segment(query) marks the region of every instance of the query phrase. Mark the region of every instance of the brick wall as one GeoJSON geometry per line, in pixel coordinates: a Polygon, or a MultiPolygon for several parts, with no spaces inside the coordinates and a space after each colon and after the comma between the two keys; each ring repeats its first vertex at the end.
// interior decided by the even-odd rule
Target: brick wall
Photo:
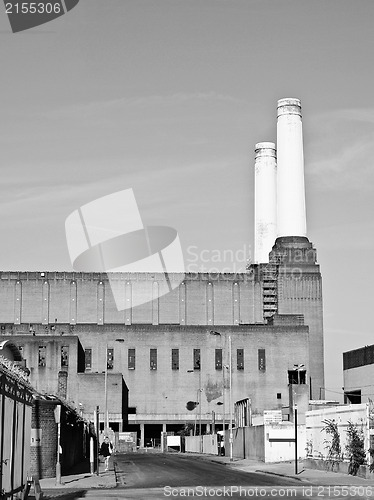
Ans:
{"type": "MultiPolygon", "coordinates": [[[[155,284],[164,287],[165,278],[162,274],[139,273],[127,274],[122,286],[126,287],[128,281],[133,303],[139,302],[142,297],[145,301],[127,313],[117,310],[108,279],[105,275],[98,273],[60,273],[56,272],[40,273],[20,273],[1,272],[0,277],[0,323],[8,327],[12,324],[32,324],[36,323],[49,324],[98,324],[102,322],[110,324],[120,324],[126,322],[136,324],[150,324],[154,323],[173,324],[247,324],[257,321],[254,304],[258,302],[259,291],[255,285],[253,277],[248,274],[200,274],[186,275],[182,286],[152,302],[146,300],[153,297],[155,284]],[[206,297],[211,286],[211,301],[206,297]],[[234,318],[234,308],[237,308],[237,318],[234,318]],[[181,292],[185,297],[185,304],[181,298],[181,292]]],[[[168,279],[180,281],[180,275],[171,274],[168,279]]]]}
{"type": "MultiPolygon", "coordinates": [[[[57,449],[57,425],[55,421],[54,412],[57,405],[56,401],[48,401],[39,399],[35,401],[32,412],[32,416],[31,427],[34,433],[36,429],[40,429],[38,435],[41,439],[40,446],[32,445],[30,454],[31,468],[31,475],[42,479],[56,476],[57,449]]],[[[83,459],[83,432],[82,423],[77,423],[75,418],[66,407],[62,406],[61,413],[61,437],[60,442],[62,449],[62,454],[60,457],[62,474],[66,473],[71,467],[83,459]]]]}

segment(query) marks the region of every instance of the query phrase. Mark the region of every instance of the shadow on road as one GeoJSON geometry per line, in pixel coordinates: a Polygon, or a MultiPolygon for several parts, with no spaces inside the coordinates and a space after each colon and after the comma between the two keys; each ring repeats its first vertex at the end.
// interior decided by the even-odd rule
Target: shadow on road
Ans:
{"type": "MultiPolygon", "coordinates": [[[[84,489],[81,489],[83,490],[72,491],[65,493],[49,496],[48,494],[43,494],[43,499],[47,500],[51,499],[56,500],[74,500],[76,499],[85,497],[86,494],[88,490],[84,489]]],[[[32,499],[35,497],[30,497],[28,498],[32,499]]]]}

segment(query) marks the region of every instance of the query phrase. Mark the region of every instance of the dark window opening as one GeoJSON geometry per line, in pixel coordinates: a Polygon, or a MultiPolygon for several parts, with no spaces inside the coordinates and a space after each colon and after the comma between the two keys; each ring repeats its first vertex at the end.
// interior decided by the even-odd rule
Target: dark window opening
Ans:
{"type": "Polygon", "coordinates": [[[45,367],[46,365],[46,346],[39,346],[38,355],[38,366],[41,367],[45,367]]]}
{"type": "Polygon", "coordinates": [[[114,366],[114,349],[112,348],[108,348],[107,351],[107,370],[113,370],[114,366]]]}
{"type": "Polygon", "coordinates": [[[179,370],[179,349],[172,349],[172,357],[171,362],[172,366],[172,370],[179,370]]]}
{"type": "Polygon", "coordinates": [[[215,349],[215,369],[218,370],[222,370],[222,349],[215,349]]]}
{"type": "Polygon", "coordinates": [[[85,371],[88,371],[92,369],[92,349],[89,348],[84,350],[85,362],[85,371]]]}
{"type": "Polygon", "coordinates": [[[244,349],[237,349],[237,370],[244,370],[244,349]]]}
{"type": "Polygon", "coordinates": [[[134,348],[130,348],[129,350],[128,348],[128,369],[130,370],[134,370],[135,368],[135,350],[134,348]]]}
{"type": "Polygon", "coordinates": [[[193,352],[193,364],[194,370],[200,370],[201,368],[201,358],[200,349],[194,349],[193,352]]]}
{"type": "Polygon", "coordinates": [[[135,414],[137,413],[136,408],[137,407],[128,407],[128,412],[129,416],[131,414],[135,414]]]}
{"type": "Polygon", "coordinates": [[[258,367],[259,371],[265,372],[266,370],[266,364],[265,349],[258,349],[258,367]]]}
{"type": "Polygon", "coordinates": [[[306,384],[306,371],[304,370],[289,370],[288,373],[288,383],[291,384],[306,384]]]}
{"type": "Polygon", "coordinates": [[[357,390],[353,391],[350,391],[346,393],[344,393],[344,403],[353,404],[361,404],[361,390],[357,390]]]}
{"type": "Polygon", "coordinates": [[[277,398],[278,400],[282,398],[281,393],[277,393],[277,398]]]}
{"type": "Polygon", "coordinates": [[[157,349],[150,349],[150,369],[153,370],[157,370],[157,349]]]}
{"type": "Polygon", "coordinates": [[[61,349],[61,367],[68,367],[69,363],[69,346],[62,346],[61,349]]]}

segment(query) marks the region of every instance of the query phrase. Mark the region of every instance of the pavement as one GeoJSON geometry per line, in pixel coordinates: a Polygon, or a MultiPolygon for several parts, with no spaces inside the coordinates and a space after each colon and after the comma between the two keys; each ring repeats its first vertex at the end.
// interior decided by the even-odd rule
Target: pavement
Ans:
{"type": "Polygon", "coordinates": [[[251,472],[255,472],[291,478],[304,483],[308,483],[312,485],[325,486],[374,486],[374,479],[367,479],[342,473],[305,468],[302,459],[298,465],[298,473],[295,475],[295,461],[274,463],[265,463],[257,460],[249,459],[240,459],[234,458],[232,462],[228,457],[190,453],[187,455],[194,455],[200,459],[213,461],[242,471],[251,472]]]}
{"type": "MultiPolygon", "coordinates": [[[[53,492],[60,494],[66,492],[74,490],[107,489],[117,487],[115,468],[115,456],[109,460],[109,470],[105,472],[105,467],[104,463],[100,463],[99,468],[99,476],[95,472],[92,476],[89,471],[89,465],[87,462],[79,464],[75,467],[66,475],[62,476],[60,485],[56,483],[56,478],[49,478],[40,480],[40,485],[42,492],[48,492],[47,497],[56,496],[53,492]]],[[[29,498],[31,499],[35,498],[35,493],[32,485],[29,498]]]]}
{"type": "MultiPolygon", "coordinates": [[[[284,462],[268,464],[257,460],[247,459],[240,459],[234,458],[232,461],[227,457],[194,453],[177,453],[181,458],[193,455],[198,459],[219,463],[225,466],[247,472],[254,472],[290,478],[301,483],[317,486],[374,486],[374,479],[365,479],[358,477],[330,471],[323,471],[304,468],[302,460],[298,465],[298,472],[296,475],[294,462],[284,462]]],[[[53,491],[61,493],[76,490],[88,490],[98,488],[103,489],[114,488],[117,486],[115,465],[115,456],[111,458],[108,472],[104,470],[104,464],[100,464],[99,475],[91,475],[87,470],[87,464],[80,464],[67,475],[62,477],[62,484],[56,484],[56,478],[43,479],[39,482],[43,492],[49,491],[48,497],[54,496],[53,491]]],[[[32,489],[30,493],[30,498],[34,498],[32,489]]]]}

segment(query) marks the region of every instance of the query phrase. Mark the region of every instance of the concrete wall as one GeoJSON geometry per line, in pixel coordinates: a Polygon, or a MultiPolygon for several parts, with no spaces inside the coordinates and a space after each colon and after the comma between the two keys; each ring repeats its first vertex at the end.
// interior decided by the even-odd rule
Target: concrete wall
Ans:
{"type": "MultiPolygon", "coordinates": [[[[67,398],[77,404],[82,403],[85,414],[90,417],[97,403],[102,410],[104,403],[104,390],[105,352],[107,346],[114,349],[114,368],[108,374],[108,405],[112,420],[120,418],[121,408],[121,393],[120,378],[122,373],[129,391],[129,407],[136,408],[136,413],[128,415],[130,423],[181,422],[193,422],[201,417],[202,423],[211,423],[211,412],[215,410],[217,423],[222,420],[222,406],[217,406],[225,397],[226,422],[228,418],[229,384],[228,370],[217,370],[215,364],[215,349],[223,349],[223,365],[228,365],[229,335],[232,339],[232,374],[233,402],[249,397],[252,401],[252,413],[259,413],[265,409],[277,409],[281,405],[288,406],[288,372],[295,363],[304,363],[308,371],[308,327],[290,324],[278,326],[256,325],[222,326],[218,328],[222,336],[210,335],[206,326],[152,325],[76,325],[74,329],[75,339],[70,343],[72,360],[69,364],[67,398]],[[92,366],[90,372],[74,374],[72,368],[78,355],[73,349],[92,348],[92,366]],[[201,349],[201,371],[193,369],[193,349],[201,349]],[[189,412],[186,408],[187,401],[197,401],[200,386],[201,390],[201,407],[189,412]],[[179,349],[179,370],[172,370],[171,353],[173,348],[179,349]],[[157,369],[150,369],[150,348],[157,349],[157,369]],[[244,349],[244,370],[237,369],[237,349],[244,349]],[[128,367],[128,349],[135,349],[135,370],[128,367]],[[265,349],[265,369],[259,369],[258,349],[265,349]],[[276,398],[281,393],[281,399],[276,398]]],[[[61,344],[68,342],[70,338],[60,335],[41,336],[17,336],[15,344],[23,344],[27,363],[31,370],[31,383],[37,382],[39,391],[53,393],[57,391],[57,375],[53,370],[58,371],[57,355],[61,344]],[[48,351],[55,353],[47,356],[47,365],[43,370],[33,364],[37,362],[37,349],[41,341],[48,343],[48,351]],[[42,377],[41,371],[52,375],[42,377]]]]}
{"type": "Polygon", "coordinates": [[[186,436],[185,441],[185,451],[187,452],[200,453],[202,452],[202,436],[186,436]]]}
{"type": "Polygon", "coordinates": [[[374,364],[369,364],[367,365],[361,366],[344,370],[343,372],[344,382],[344,392],[349,393],[353,391],[361,390],[361,402],[365,403],[369,401],[369,399],[373,399],[374,389],[374,368],[374,364]]]}
{"type": "MultiPolygon", "coordinates": [[[[295,456],[295,443],[291,441],[295,438],[295,427],[291,424],[283,423],[278,425],[267,425],[264,427],[265,439],[265,462],[274,462],[294,460],[295,456]]],[[[306,438],[305,425],[298,425],[297,432],[297,454],[299,459],[302,459],[306,457],[306,438]]]]}
{"type": "Polygon", "coordinates": [[[331,435],[327,434],[324,430],[326,420],[332,420],[337,423],[341,446],[342,453],[346,455],[345,446],[347,442],[347,434],[346,432],[348,421],[358,425],[363,429],[365,436],[365,450],[368,450],[370,445],[369,440],[369,429],[368,408],[368,404],[358,404],[356,405],[351,405],[331,407],[310,411],[306,413],[306,445],[308,449],[308,457],[320,459],[326,459],[328,454],[327,443],[332,441],[331,435]]]}

